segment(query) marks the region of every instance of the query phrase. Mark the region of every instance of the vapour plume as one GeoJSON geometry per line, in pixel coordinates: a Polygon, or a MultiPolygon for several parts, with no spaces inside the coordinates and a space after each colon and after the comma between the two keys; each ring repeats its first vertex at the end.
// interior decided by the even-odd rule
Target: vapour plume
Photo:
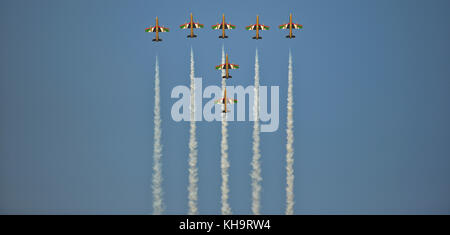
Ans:
{"type": "MultiPolygon", "coordinates": [[[[228,215],[232,214],[230,206],[228,202],[228,196],[229,192],[228,179],[229,178],[228,169],[230,165],[228,159],[228,143],[227,124],[226,113],[222,113],[222,122],[221,131],[222,135],[221,144],[221,169],[222,181],[221,190],[222,194],[221,196],[222,204],[221,211],[223,215],[228,215]]],[[[222,64],[225,64],[225,59],[224,46],[222,46],[222,64]]],[[[226,79],[222,78],[222,91],[224,91],[226,87],[226,79]]],[[[222,76],[225,76],[225,71],[222,69],[222,76]]]]}
{"type": "Polygon", "coordinates": [[[288,77],[288,86],[287,109],[287,131],[286,129],[287,137],[287,143],[286,147],[287,151],[286,158],[286,170],[287,176],[286,180],[287,184],[286,189],[286,215],[293,215],[294,201],[294,171],[293,167],[294,161],[294,151],[293,144],[294,140],[293,121],[293,74],[292,69],[293,71],[292,58],[291,51],[289,51],[288,77]]]}
{"type": "Polygon", "coordinates": [[[155,72],[155,84],[154,91],[155,95],[154,102],[154,142],[153,165],[153,176],[152,180],[153,200],[153,214],[158,215],[163,213],[163,205],[162,174],[162,165],[161,161],[162,155],[162,151],[161,136],[162,132],[161,127],[160,104],[160,87],[159,68],[158,57],[156,57],[155,72]]]}
{"type": "Polygon", "coordinates": [[[259,69],[258,50],[256,50],[255,61],[255,68],[254,91],[254,103],[253,110],[254,116],[253,139],[253,156],[251,164],[252,166],[251,181],[252,179],[252,212],[256,215],[260,214],[260,199],[261,183],[262,179],[261,174],[261,170],[260,157],[261,159],[260,150],[260,138],[259,115],[259,69]]]}
{"type": "Polygon", "coordinates": [[[189,151],[189,158],[188,162],[189,166],[189,174],[188,197],[188,202],[189,210],[188,214],[193,215],[198,214],[197,202],[198,198],[198,180],[197,157],[197,146],[196,133],[195,110],[195,92],[194,73],[195,75],[194,66],[194,55],[191,47],[190,80],[190,128],[189,151]]]}

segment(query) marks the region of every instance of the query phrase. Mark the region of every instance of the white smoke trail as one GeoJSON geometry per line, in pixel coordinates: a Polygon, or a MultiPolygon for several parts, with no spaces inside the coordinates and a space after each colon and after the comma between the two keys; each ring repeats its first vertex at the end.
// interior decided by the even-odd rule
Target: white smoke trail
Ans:
{"type": "Polygon", "coordinates": [[[156,57],[155,72],[155,86],[154,90],[155,94],[154,113],[154,137],[153,170],[152,186],[153,194],[153,214],[157,215],[162,214],[163,210],[163,205],[162,174],[162,162],[161,164],[162,151],[161,136],[162,132],[161,127],[160,104],[160,89],[159,68],[158,57],[156,57]]]}
{"type": "Polygon", "coordinates": [[[195,94],[194,71],[194,57],[192,47],[191,50],[191,65],[190,70],[191,68],[190,77],[190,130],[189,151],[190,149],[189,156],[189,175],[188,198],[189,214],[192,215],[198,214],[197,202],[198,196],[198,180],[197,157],[197,146],[196,133],[195,110],[195,94]]]}
{"type": "MultiPolygon", "coordinates": [[[[227,128],[227,124],[226,113],[223,113],[222,118],[222,125],[221,130],[222,134],[221,145],[221,167],[222,183],[221,187],[222,195],[221,197],[222,203],[221,211],[223,215],[229,215],[232,213],[228,200],[229,187],[228,186],[228,177],[229,179],[228,169],[230,165],[228,159],[228,154],[227,152],[228,148],[228,144],[227,137],[228,139],[227,128]]],[[[224,91],[226,87],[226,79],[222,77],[222,91],[224,91]]],[[[224,48],[222,45],[222,64],[226,63],[225,62],[225,57],[224,48]]],[[[225,76],[225,71],[222,70],[222,76],[225,76]]]]}
{"type": "Polygon", "coordinates": [[[289,51],[288,79],[288,86],[287,109],[287,144],[286,146],[287,150],[286,159],[287,163],[286,168],[287,176],[286,180],[287,184],[286,191],[286,215],[293,215],[294,201],[294,171],[293,167],[294,161],[294,151],[293,144],[294,140],[293,125],[293,85],[292,58],[291,51],[289,51]]]}
{"type": "Polygon", "coordinates": [[[252,171],[251,175],[252,183],[252,212],[256,215],[260,214],[260,196],[261,186],[260,182],[262,181],[261,172],[260,158],[261,158],[259,146],[260,144],[259,114],[259,69],[258,50],[256,50],[255,61],[255,69],[254,92],[254,105],[253,110],[254,116],[253,139],[253,156],[251,166],[252,164],[252,171]]]}

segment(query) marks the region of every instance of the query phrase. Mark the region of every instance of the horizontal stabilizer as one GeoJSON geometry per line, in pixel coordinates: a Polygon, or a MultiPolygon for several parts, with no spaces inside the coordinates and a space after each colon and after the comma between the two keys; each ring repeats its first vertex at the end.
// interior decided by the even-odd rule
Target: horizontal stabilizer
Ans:
{"type": "Polygon", "coordinates": [[[251,38],[258,40],[256,39],[262,39],[262,37],[258,36],[260,37],[255,37],[257,36],[251,38]]]}
{"type": "Polygon", "coordinates": [[[286,38],[295,38],[295,35],[289,36],[291,35],[287,35],[286,38]]]}
{"type": "Polygon", "coordinates": [[[155,42],[162,41],[162,39],[160,38],[158,39],[154,38],[156,39],[152,39],[152,41],[157,41],[155,42]]]}
{"type": "Polygon", "coordinates": [[[189,35],[188,34],[187,38],[194,38],[198,36],[196,35],[191,35],[193,36],[189,35]]]}
{"type": "Polygon", "coordinates": [[[228,75],[228,78],[225,74],[223,77],[223,78],[227,78],[228,79],[233,77],[230,75],[228,75]]]}
{"type": "Polygon", "coordinates": [[[219,38],[223,38],[224,39],[229,37],[225,35],[225,36],[220,35],[219,38]]]}

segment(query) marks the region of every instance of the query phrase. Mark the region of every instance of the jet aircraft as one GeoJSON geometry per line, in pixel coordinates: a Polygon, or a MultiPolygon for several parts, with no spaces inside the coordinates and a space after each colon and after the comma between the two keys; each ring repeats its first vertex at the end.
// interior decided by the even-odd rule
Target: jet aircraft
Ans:
{"type": "Polygon", "coordinates": [[[225,31],[227,28],[227,30],[231,29],[235,29],[236,26],[235,25],[227,24],[225,21],[225,17],[223,13],[222,18],[222,23],[217,24],[212,26],[212,29],[217,30],[221,29],[223,34],[218,37],[223,39],[227,38],[229,37],[225,35],[225,31]]]}
{"type": "Polygon", "coordinates": [[[251,38],[258,40],[258,39],[262,39],[263,38],[259,36],[259,31],[262,30],[269,30],[270,27],[265,25],[259,24],[259,17],[257,14],[256,20],[256,24],[250,25],[245,28],[248,30],[256,30],[256,36],[251,38]]]}
{"type": "Polygon", "coordinates": [[[159,42],[157,41],[162,41],[161,37],[160,39],[159,36],[159,32],[169,32],[169,28],[164,28],[166,27],[159,26],[158,21],[158,17],[156,17],[156,23],[154,27],[150,27],[144,30],[147,32],[154,32],[156,33],[156,37],[151,41],[159,42]]]}
{"type": "Polygon", "coordinates": [[[224,106],[224,110],[221,112],[225,113],[230,112],[227,109],[227,104],[230,104],[237,103],[237,100],[235,99],[227,98],[226,93],[226,89],[225,87],[224,96],[224,97],[220,99],[215,101],[216,104],[223,104],[224,106]]]}
{"type": "Polygon", "coordinates": [[[193,20],[193,16],[191,12],[190,17],[190,22],[182,25],[180,25],[181,30],[182,29],[190,29],[190,34],[186,37],[190,38],[194,38],[198,36],[196,34],[195,36],[193,29],[196,28],[203,28],[204,26],[204,25],[199,23],[195,23],[193,20]]]}
{"type": "Polygon", "coordinates": [[[292,34],[292,29],[302,29],[303,27],[303,25],[297,24],[292,22],[292,14],[290,14],[289,22],[288,24],[284,24],[279,26],[280,29],[289,29],[289,35],[286,36],[286,38],[290,38],[291,39],[296,37],[292,34]]]}
{"type": "Polygon", "coordinates": [[[226,54],[226,60],[225,64],[222,64],[215,67],[218,71],[219,70],[225,69],[226,70],[226,74],[222,77],[228,79],[233,77],[230,75],[229,74],[229,69],[238,69],[240,65],[234,64],[229,63],[228,58],[228,54],[226,54]]]}

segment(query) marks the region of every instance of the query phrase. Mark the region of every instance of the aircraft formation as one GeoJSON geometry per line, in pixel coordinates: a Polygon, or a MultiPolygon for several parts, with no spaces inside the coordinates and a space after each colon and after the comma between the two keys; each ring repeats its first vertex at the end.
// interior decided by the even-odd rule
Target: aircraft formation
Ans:
{"type": "MultiPolygon", "coordinates": [[[[190,33],[186,38],[195,38],[198,36],[194,34],[194,29],[203,28],[205,25],[198,23],[194,22],[192,13],[190,13],[190,22],[180,25],[180,29],[189,29],[190,33]]],[[[218,38],[225,39],[229,37],[225,34],[225,30],[229,30],[237,28],[236,26],[225,22],[225,16],[223,13],[222,18],[222,22],[215,25],[211,26],[213,30],[221,30],[222,32],[218,38]]],[[[302,29],[304,25],[293,23],[292,18],[292,14],[290,14],[289,19],[289,23],[279,25],[279,29],[289,29],[289,34],[285,37],[290,39],[295,38],[292,31],[294,29],[302,29]]],[[[159,37],[159,33],[164,32],[169,32],[169,28],[164,27],[159,25],[158,18],[156,16],[156,22],[155,26],[151,27],[145,29],[146,32],[153,32],[156,34],[154,39],[151,41],[159,42],[163,40],[159,37]]],[[[252,38],[257,40],[262,38],[260,35],[260,31],[269,30],[270,27],[259,23],[259,17],[257,14],[256,19],[256,24],[253,24],[246,27],[246,30],[256,30],[256,35],[252,38]]]]}
{"type": "MultiPolygon", "coordinates": [[[[222,18],[222,22],[210,27],[214,30],[221,30],[221,35],[219,35],[219,38],[224,39],[228,38],[224,30],[230,30],[236,28],[236,26],[228,23],[225,20],[225,16],[223,13],[222,18]]],[[[189,29],[190,31],[189,35],[187,35],[187,38],[195,38],[198,36],[194,34],[194,29],[204,28],[204,25],[193,21],[193,15],[191,12],[190,17],[190,22],[180,25],[180,29],[189,29]]],[[[228,54],[226,54],[225,64],[221,64],[214,67],[218,70],[225,70],[225,75],[221,78],[226,79],[233,78],[229,73],[229,69],[238,69],[240,65],[229,63],[228,54]]],[[[257,14],[256,19],[256,24],[249,25],[244,29],[249,30],[256,30],[256,35],[252,39],[258,40],[263,38],[260,35],[260,31],[269,30],[270,27],[259,23],[259,17],[257,14]]],[[[302,29],[304,25],[293,23],[292,18],[292,14],[290,14],[289,19],[289,23],[279,25],[279,29],[289,29],[289,34],[285,37],[291,39],[296,37],[293,34],[293,29],[302,29]]],[[[169,32],[169,28],[164,27],[159,25],[158,18],[157,16],[155,26],[146,28],[146,32],[155,32],[155,38],[151,41],[159,42],[163,40],[159,37],[159,33],[164,32],[169,32]]],[[[227,104],[237,103],[236,99],[227,98],[226,93],[226,87],[224,93],[224,97],[220,99],[215,102],[217,104],[221,104],[225,107],[222,112],[225,113],[229,112],[227,109],[227,104]]]]}

